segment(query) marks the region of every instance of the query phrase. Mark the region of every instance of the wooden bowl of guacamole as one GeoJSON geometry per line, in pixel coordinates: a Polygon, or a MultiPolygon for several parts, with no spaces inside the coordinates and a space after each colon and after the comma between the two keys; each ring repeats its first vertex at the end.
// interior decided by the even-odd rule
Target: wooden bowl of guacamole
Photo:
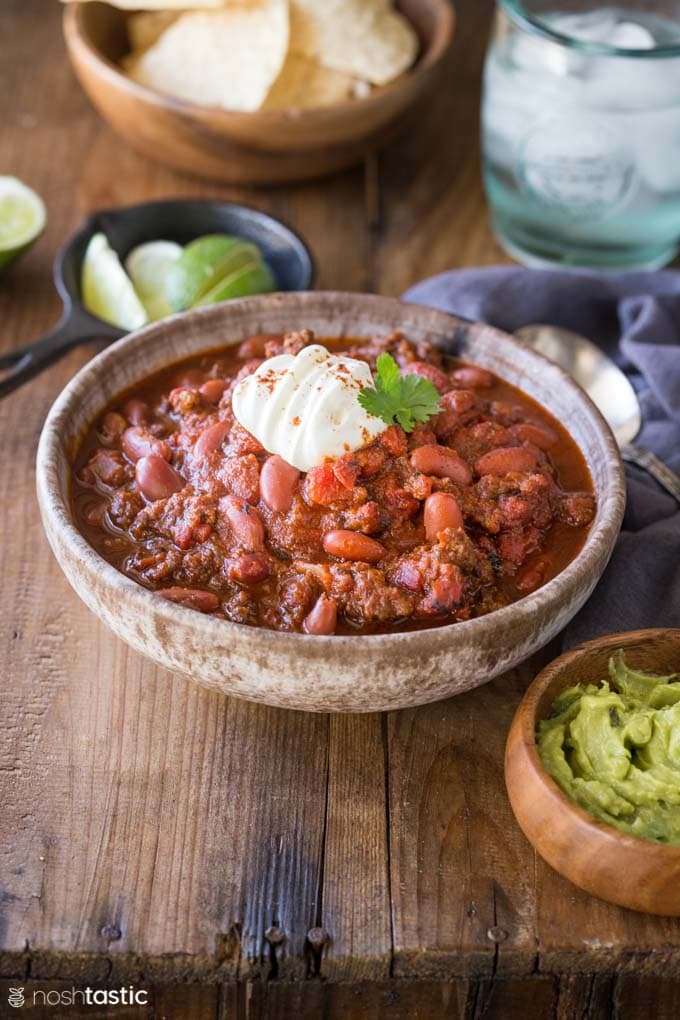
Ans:
{"type": "Polygon", "coordinates": [[[629,909],[667,916],[680,916],[680,629],[653,629],[614,634],[582,644],[550,663],[532,682],[515,715],[506,745],[505,772],[508,794],[518,823],[538,853],[558,872],[589,893],[629,909]]]}

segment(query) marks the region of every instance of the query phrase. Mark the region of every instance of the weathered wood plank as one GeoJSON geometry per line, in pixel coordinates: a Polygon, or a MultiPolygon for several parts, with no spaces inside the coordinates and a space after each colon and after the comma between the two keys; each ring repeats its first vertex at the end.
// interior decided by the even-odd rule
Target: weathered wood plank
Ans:
{"type": "Polygon", "coordinates": [[[468,1015],[465,1010],[470,991],[467,982],[438,983],[422,982],[377,982],[379,981],[331,984],[316,982],[285,985],[277,983],[249,985],[226,989],[219,1020],[287,1020],[294,1017],[298,1020],[403,1020],[463,1020],[468,1015]]]}
{"type": "Polygon", "coordinates": [[[632,974],[622,976],[616,980],[613,999],[614,1010],[613,1015],[618,1020],[638,1020],[638,1018],[652,1017],[656,1020],[676,1020],[680,1013],[680,982],[677,977],[653,978],[632,974]]]}
{"type": "Polygon", "coordinates": [[[527,678],[516,671],[500,678],[486,687],[452,700],[413,711],[392,714],[389,719],[390,830],[392,889],[394,905],[395,976],[427,973],[432,978],[530,972],[535,951],[535,925],[533,913],[533,855],[514,823],[503,785],[503,753],[506,729],[527,678]]]}
{"type": "Polygon", "coordinates": [[[382,720],[378,715],[362,716],[335,716],[331,720],[328,799],[321,923],[330,940],[318,962],[324,978],[358,981],[369,979],[384,980],[389,977],[391,960],[390,907],[386,818],[385,761],[382,720]]]}

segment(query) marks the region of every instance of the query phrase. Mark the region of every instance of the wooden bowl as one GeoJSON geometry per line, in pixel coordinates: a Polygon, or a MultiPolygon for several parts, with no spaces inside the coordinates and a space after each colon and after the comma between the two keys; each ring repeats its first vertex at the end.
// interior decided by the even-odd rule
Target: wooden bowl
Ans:
{"type": "Polygon", "coordinates": [[[409,111],[434,90],[439,70],[452,42],[455,18],[450,0],[399,0],[397,6],[409,19],[420,36],[421,52],[413,68],[389,85],[359,99],[312,109],[243,113],[202,107],[152,91],[130,80],[117,64],[128,49],[126,14],[103,3],[69,4],[64,14],[64,30],[68,51],[77,76],[90,99],[114,130],[147,155],[176,168],[206,178],[232,183],[271,184],[317,178],[356,164],[371,151],[390,140],[409,111]]]}
{"type": "Polygon", "coordinates": [[[564,371],[509,336],[491,328],[394,299],[350,293],[296,292],[239,300],[178,315],[148,327],[112,345],[83,368],[54,403],[44,427],[38,451],[37,486],[46,534],[67,578],[86,604],[125,641],[158,662],[228,694],[286,707],[319,711],[372,711],[402,708],[443,698],[482,684],[518,663],[550,640],[573,616],[590,595],[609,558],[620,527],[626,496],[618,447],[600,413],[564,371]],[[424,630],[392,634],[318,637],[259,629],[208,617],[158,597],[108,565],[88,544],[75,527],[69,494],[71,467],[77,446],[86,429],[116,395],[156,370],[192,353],[235,342],[253,333],[278,333],[305,326],[324,336],[370,337],[400,328],[415,342],[426,339],[498,373],[544,404],[562,420],[584,452],[599,496],[596,516],[581,552],[559,576],[517,603],[471,621],[424,630]]]}
{"type": "Polygon", "coordinates": [[[527,691],[515,715],[508,738],[505,760],[505,777],[512,808],[523,831],[536,850],[553,868],[580,888],[602,899],[637,911],[668,916],[680,916],[680,847],[667,846],[633,837],[595,819],[565,795],[544,769],[537,750],[535,736],[538,722],[547,715],[556,697],[566,688],[578,682],[597,683],[606,678],[609,657],[620,647],[625,651],[627,661],[635,668],[663,673],[677,670],[680,663],[680,629],[648,629],[615,634],[584,643],[551,662],[536,678],[527,691]]]}

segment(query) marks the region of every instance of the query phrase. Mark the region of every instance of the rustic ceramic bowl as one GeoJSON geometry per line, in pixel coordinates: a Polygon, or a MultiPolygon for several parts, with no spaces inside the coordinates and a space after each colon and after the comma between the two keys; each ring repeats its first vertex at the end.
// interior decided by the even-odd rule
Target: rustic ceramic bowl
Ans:
{"type": "Polygon", "coordinates": [[[69,4],[64,15],[64,30],[69,55],[79,80],[95,107],[117,132],[144,153],[175,168],[210,179],[248,184],[281,183],[321,177],[358,163],[367,153],[390,141],[407,114],[433,91],[441,67],[452,42],[455,18],[450,0],[398,0],[397,7],[407,16],[420,36],[421,52],[413,68],[392,83],[361,99],[310,109],[245,113],[202,107],[152,91],[130,80],[120,69],[119,60],[129,50],[124,13],[102,3],[69,4]]]}
{"type": "Polygon", "coordinates": [[[598,683],[606,678],[609,658],[619,648],[624,649],[627,661],[632,667],[664,674],[677,671],[680,664],[680,629],[651,629],[614,634],[582,644],[550,663],[531,684],[514,717],[507,744],[505,762],[506,783],[513,811],[523,831],[536,850],[553,868],[580,888],[607,901],[638,911],[667,916],[680,916],[680,847],[662,845],[630,836],[596,820],[567,797],[544,769],[537,750],[535,736],[538,722],[547,715],[555,699],[564,689],[577,683],[598,683]]]}
{"type": "Polygon", "coordinates": [[[519,662],[551,639],[586,601],[605,567],[618,534],[624,507],[624,479],[617,446],[606,424],[590,400],[560,368],[498,330],[394,299],[347,293],[302,292],[262,296],[191,311],[146,328],[114,344],[85,366],[54,403],[41,436],[37,468],[38,493],[47,537],[69,581],[88,606],[125,641],[158,662],[228,694],[281,706],[319,711],[366,711],[395,709],[444,698],[483,683],[519,662]],[[206,617],[157,597],[111,567],[87,543],[74,525],[69,496],[71,466],[77,446],[91,422],[118,393],[160,368],[197,351],[232,343],[257,332],[277,333],[305,326],[324,336],[368,337],[400,328],[415,341],[426,339],[498,373],[544,404],[566,425],[586,456],[598,495],[597,515],[581,553],[559,576],[520,602],[473,621],[426,630],[391,635],[315,637],[256,629],[206,617]]]}

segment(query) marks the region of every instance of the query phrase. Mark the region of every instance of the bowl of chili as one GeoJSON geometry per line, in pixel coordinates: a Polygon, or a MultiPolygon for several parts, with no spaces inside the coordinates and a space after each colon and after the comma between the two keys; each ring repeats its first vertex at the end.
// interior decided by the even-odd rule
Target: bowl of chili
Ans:
{"type": "Polygon", "coordinates": [[[37,466],[38,495],[46,534],[70,584],[101,620],[130,645],[159,663],[224,693],[284,707],[317,711],[375,711],[421,704],[468,690],[513,667],[549,641],[587,601],[606,565],[621,527],[626,487],[616,442],[594,404],[562,370],[505,333],[433,310],[371,295],[314,292],[271,295],[231,302],[172,317],[121,340],[84,367],[55,402],[41,436],[37,466]],[[233,389],[268,357],[298,355],[313,343],[376,368],[378,356],[391,354],[403,377],[426,379],[440,400],[435,415],[403,428],[398,417],[362,447],[302,472],[276,457],[233,417],[233,389]]]}

